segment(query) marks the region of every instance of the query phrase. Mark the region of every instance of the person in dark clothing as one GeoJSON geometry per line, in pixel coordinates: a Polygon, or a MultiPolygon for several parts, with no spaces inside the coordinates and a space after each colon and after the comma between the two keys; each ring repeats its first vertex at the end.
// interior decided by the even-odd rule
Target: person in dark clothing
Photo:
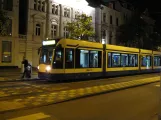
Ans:
{"type": "Polygon", "coordinates": [[[24,64],[24,70],[22,78],[24,78],[27,72],[27,68],[29,64],[27,59],[23,58],[22,64],[24,64]]]}

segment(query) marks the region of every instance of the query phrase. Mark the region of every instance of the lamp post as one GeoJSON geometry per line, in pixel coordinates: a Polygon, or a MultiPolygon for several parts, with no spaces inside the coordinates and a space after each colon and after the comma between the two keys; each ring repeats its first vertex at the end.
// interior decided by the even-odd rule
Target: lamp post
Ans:
{"type": "Polygon", "coordinates": [[[104,42],[102,38],[103,31],[102,30],[102,19],[103,15],[102,14],[103,6],[102,5],[100,6],[101,12],[101,43],[105,43],[104,42]]]}

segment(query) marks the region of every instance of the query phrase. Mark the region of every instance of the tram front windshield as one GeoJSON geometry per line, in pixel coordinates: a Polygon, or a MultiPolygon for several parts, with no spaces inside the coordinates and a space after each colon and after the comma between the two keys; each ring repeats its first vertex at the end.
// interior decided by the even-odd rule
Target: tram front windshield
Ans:
{"type": "Polygon", "coordinates": [[[53,52],[54,47],[44,46],[46,47],[42,47],[41,51],[40,60],[40,64],[51,64],[53,52]]]}

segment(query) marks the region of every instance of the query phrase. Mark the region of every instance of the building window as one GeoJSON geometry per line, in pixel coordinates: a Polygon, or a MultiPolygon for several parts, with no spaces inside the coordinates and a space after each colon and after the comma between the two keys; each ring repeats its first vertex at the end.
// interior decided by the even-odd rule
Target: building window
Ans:
{"type": "Polygon", "coordinates": [[[42,11],[45,12],[45,1],[43,1],[42,4],[42,11]]]}
{"type": "Polygon", "coordinates": [[[75,13],[75,18],[79,18],[78,17],[80,14],[77,10],[75,13]]]}
{"type": "Polygon", "coordinates": [[[112,32],[109,32],[109,44],[112,44],[112,32]]]}
{"type": "Polygon", "coordinates": [[[105,39],[106,35],[106,30],[103,30],[102,33],[102,39],[105,39]]]}
{"type": "Polygon", "coordinates": [[[116,19],[116,26],[120,25],[119,24],[119,21],[117,17],[116,19]]]}
{"type": "Polygon", "coordinates": [[[6,63],[11,62],[11,56],[12,52],[11,54],[12,46],[12,42],[10,41],[2,41],[2,62],[8,62],[6,63]]]}
{"type": "Polygon", "coordinates": [[[51,25],[51,36],[53,39],[56,35],[57,37],[57,33],[58,29],[57,31],[58,27],[57,25],[51,25]]]}
{"type": "Polygon", "coordinates": [[[112,15],[110,15],[110,24],[112,24],[112,15]]]}
{"type": "Polygon", "coordinates": [[[103,13],[103,22],[106,22],[106,13],[103,13]]]}
{"type": "Polygon", "coordinates": [[[38,3],[38,10],[41,11],[41,1],[39,0],[38,3]]]}
{"type": "Polygon", "coordinates": [[[40,36],[40,28],[41,28],[40,24],[36,24],[36,36],[40,36]]]}
{"type": "Polygon", "coordinates": [[[8,36],[12,36],[12,19],[9,19],[8,22],[9,26],[8,24],[7,32],[6,30],[8,36]]]}
{"type": "Polygon", "coordinates": [[[52,14],[57,15],[58,15],[58,5],[53,4],[52,7],[52,14]]]}
{"type": "Polygon", "coordinates": [[[13,4],[13,0],[1,0],[1,8],[8,11],[12,11],[13,4]]]}
{"type": "Polygon", "coordinates": [[[64,8],[64,17],[70,17],[70,9],[66,8],[64,8]]]}
{"type": "Polygon", "coordinates": [[[69,32],[67,27],[64,27],[64,38],[68,38],[69,36],[69,32]]]}
{"type": "Polygon", "coordinates": [[[37,0],[34,0],[34,10],[37,10],[37,0]]]}

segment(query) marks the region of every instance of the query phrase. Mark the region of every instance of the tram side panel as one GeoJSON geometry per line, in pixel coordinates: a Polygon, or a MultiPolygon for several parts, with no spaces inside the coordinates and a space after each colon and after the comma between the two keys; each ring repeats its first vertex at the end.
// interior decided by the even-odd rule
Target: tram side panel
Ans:
{"type": "Polygon", "coordinates": [[[107,45],[106,56],[106,76],[116,76],[127,75],[138,74],[139,72],[139,63],[138,59],[139,53],[139,49],[135,48],[123,47],[121,46],[107,45]]]}

